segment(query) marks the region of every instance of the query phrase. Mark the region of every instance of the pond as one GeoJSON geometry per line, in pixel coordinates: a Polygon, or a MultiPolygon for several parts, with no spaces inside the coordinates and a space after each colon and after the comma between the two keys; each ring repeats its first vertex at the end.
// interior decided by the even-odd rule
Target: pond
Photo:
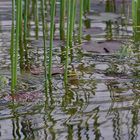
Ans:
{"type": "MultiPolygon", "coordinates": [[[[32,66],[29,73],[21,73],[18,67],[18,80],[17,89],[18,93],[14,97],[10,96],[11,75],[10,67],[11,69],[10,54],[9,55],[12,17],[12,5],[11,0],[1,0],[0,3],[0,139],[3,140],[58,140],[110,140],[116,139],[117,140],[136,140],[140,139],[140,123],[139,119],[140,97],[140,60],[139,41],[136,41],[132,24],[131,8],[132,4],[130,0],[111,0],[113,1],[97,0],[91,1],[90,12],[85,14],[83,17],[83,35],[81,44],[76,43],[73,47],[73,54],[71,58],[72,63],[68,67],[69,71],[68,76],[68,86],[64,87],[64,80],[63,76],[64,72],[63,62],[65,58],[62,52],[64,46],[64,42],[60,41],[58,35],[58,25],[56,22],[54,37],[53,58],[52,81],[52,86],[47,95],[44,90],[43,57],[43,45],[41,28],[39,23],[39,39],[35,40],[35,26],[33,22],[31,22],[31,27],[30,36],[28,40],[29,59],[32,66]]],[[[57,7],[59,7],[59,1],[57,1],[57,7]]]]}

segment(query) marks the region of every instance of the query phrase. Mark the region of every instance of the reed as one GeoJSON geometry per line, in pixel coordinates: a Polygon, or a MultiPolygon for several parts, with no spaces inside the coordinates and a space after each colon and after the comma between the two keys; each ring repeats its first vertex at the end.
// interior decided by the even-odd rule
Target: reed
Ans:
{"type": "Polygon", "coordinates": [[[27,27],[28,23],[28,17],[29,13],[28,15],[29,11],[29,5],[28,7],[29,3],[29,0],[25,0],[24,16],[24,38],[23,36],[24,44],[24,49],[25,53],[24,51],[25,59],[25,70],[28,71],[29,71],[30,67],[29,65],[28,54],[27,43],[27,39],[28,25],[27,27]]]}
{"type": "Polygon", "coordinates": [[[87,12],[90,12],[90,0],[87,0],[87,12]]]}
{"type": "Polygon", "coordinates": [[[140,41],[140,18],[139,13],[140,5],[140,1],[138,0],[132,0],[132,16],[133,22],[134,36],[135,41],[140,41]]]}
{"type": "Polygon", "coordinates": [[[64,84],[66,88],[68,81],[68,67],[69,53],[69,47],[70,35],[69,37],[70,33],[70,15],[71,11],[70,0],[67,0],[67,7],[68,5],[67,12],[67,32],[66,37],[67,35],[66,40],[66,56],[65,65],[64,78],[64,84]]]}
{"type": "Polygon", "coordinates": [[[15,79],[14,76],[15,78],[14,73],[14,67],[15,63],[14,65],[15,50],[15,32],[14,34],[15,30],[15,0],[12,0],[12,22],[11,37],[11,46],[10,50],[11,62],[11,81],[12,79],[11,86],[11,92],[13,92],[15,87],[15,85],[14,82],[15,84],[14,79],[15,79]]]}
{"type": "Polygon", "coordinates": [[[51,17],[51,21],[50,25],[51,23],[50,28],[50,40],[49,55],[49,60],[48,75],[49,83],[51,83],[52,75],[52,52],[53,46],[54,32],[54,24],[55,12],[56,0],[52,0],[51,3],[51,15],[50,13],[51,17]]]}
{"type": "Polygon", "coordinates": [[[20,24],[20,12],[21,8],[20,10],[21,5],[20,7],[21,1],[22,0],[17,0],[19,1],[16,1],[17,6],[16,11],[16,37],[15,46],[15,50],[14,65],[14,80],[13,78],[14,82],[14,89],[16,87],[17,83],[17,72],[18,62],[18,58],[19,44],[19,38],[20,24]]]}
{"type": "Polygon", "coordinates": [[[71,7],[70,10],[71,10],[70,17],[70,29],[69,38],[70,36],[69,40],[70,42],[69,43],[71,48],[72,48],[73,36],[74,25],[74,21],[75,15],[74,16],[75,12],[75,8],[76,0],[71,0],[70,7],[71,7]]]}
{"type": "MultiPolygon", "coordinates": [[[[50,85],[51,84],[52,76],[52,62],[54,35],[54,31],[56,7],[56,0],[12,0],[12,20],[11,39],[11,76],[12,78],[11,91],[15,91],[14,90],[17,84],[17,76],[18,64],[18,60],[20,60],[19,62],[20,70],[29,70],[30,68],[27,43],[28,43],[27,38],[28,36],[29,38],[30,26],[29,28],[30,22],[30,18],[34,20],[35,22],[35,37],[38,41],[39,37],[39,19],[40,11],[39,11],[41,8],[41,15],[40,17],[42,21],[43,43],[43,47],[44,59],[43,63],[44,67],[45,83],[45,88],[47,92],[48,86],[48,80],[50,85]],[[45,19],[46,17],[45,12],[50,13],[50,36],[47,35],[46,27],[46,23],[45,19]],[[49,43],[49,52],[47,55],[47,47],[46,42],[49,37],[50,42],[49,43]],[[50,12],[49,10],[47,4],[50,4],[50,12]],[[39,9],[39,4],[41,1],[41,5],[39,9]],[[49,60],[46,60],[48,56],[49,60]],[[16,19],[16,25],[15,22],[15,17],[16,19]],[[48,11],[45,11],[47,9],[48,11]]],[[[66,44],[65,51],[65,71],[64,75],[65,85],[67,85],[68,77],[69,54],[70,48],[72,49],[74,38],[74,34],[75,18],[78,10],[76,8],[77,0],[60,0],[60,21],[59,28],[60,40],[66,40],[66,44]],[[65,32],[65,24],[67,21],[67,28],[65,32]],[[65,23],[65,16],[67,16],[67,20],[65,23]],[[66,8],[67,5],[67,10],[66,8]]],[[[78,42],[81,43],[82,41],[82,27],[83,19],[82,21],[83,14],[84,2],[86,3],[86,11],[89,11],[90,4],[90,0],[84,1],[84,0],[80,0],[79,21],[78,42]]]]}
{"type": "Polygon", "coordinates": [[[43,38],[43,42],[44,56],[44,68],[45,82],[45,90],[47,94],[48,89],[48,85],[47,78],[48,80],[47,76],[48,78],[47,73],[47,53],[46,40],[45,24],[45,11],[44,4],[44,0],[41,0],[41,4],[42,10],[41,9],[42,20],[42,24],[43,38]]]}
{"type": "Polygon", "coordinates": [[[107,12],[115,12],[116,10],[116,5],[114,0],[108,0],[106,1],[105,10],[107,12]]]}
{"type": "Polygon", "coordinates": [[[65,11],[66,1],[65,0],[61,0],[60,3],[60,28],[59,26],[60,30],[60,40],[65,40],[65,11]]]}
{"type": "Polygon", "coordinates": [[[79,26],[79,32],[78,39],[79,43],[81,43],[82,35],[82,28],[83,18],[82,20],[83,14],[83,2],[85,1],[81,0],[80,1],[80,13],[79,26]]]}
{"type": "Polygon", "coordinates": [[[24,68],[24,52],[23,39],[23,20],[22,16],[23,18],[22,13],[23,15],[22,8],[23,10],[22,0],[18,1],[20,2],[20,12],[19,10],[20,14],[19,25],[19,50],[20,60],[20,64],[19,64],[21,72],[23,72],[24,68]]]}
{"type": "MultiPolygon", "coordinates": [[[[38,39],[38,35],[39,25],[39,21],[38,8],[38,0],[36,0],[35,6],[36,12],[35,16],[36,14],[35,19],[35,24],[36,28],[35,30],[36,36],[37,41],[38,39]]],[[[44,4],[45,4],[45,3],[44,2],[44,4]]]]}
{"type": "Polygon", "coordinates": [[[90,11],[90,0],[84,0],[83,3],[83,12],[86,13],[90,11]]]}

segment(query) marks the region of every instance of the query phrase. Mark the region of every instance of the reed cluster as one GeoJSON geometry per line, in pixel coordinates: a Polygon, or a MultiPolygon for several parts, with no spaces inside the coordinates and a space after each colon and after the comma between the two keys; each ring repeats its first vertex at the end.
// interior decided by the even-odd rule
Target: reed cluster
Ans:
{"type": "Polygon", "coordinates": [[[35,38],[33,39],[37,40],[41,38],[43,39],[43,43],[44,61],[43,63],[44,67],[45,87],[46,91],[50,85],[51,86],[52,75],[53,53],[53,48],[55,29],[56,24],[59,24],[59,40],[65,42],[65,57],[64,66],[65,70],[64,77],[65,84],[67,84],[68,78],[67,80],[68,74],[67,76],[68,70],[68,65],[71,63],[70,58],[70,54],[72,53],[74,42],[75,41],[82,43],[82,32],[83,14],[84,14],[90,10],[90,0],[21,0],[15,1],[17,0],[12,0],[12,17],[11,40],[11,52],[10,50],[11,58],[11,76],[12,78],[11,91],[14,92],[17,84],[17,73],[20,72],[25,72],[30,71],[30,65],[28,47],[27,48],[28,42],[28,38],[30,37],[31,23],[32,22],[34,23],[35,31],[35,38]],[[75,30],[77,30],[76,27],[77,29],[76,23],[78,23],[78,32],[75,34],[75,30]],[[40,36],[39,33],[40,30],[42,30],[43,37],[40,36]],[[75,40],[74,37],[76,35],[78,39],[79,40],[75,40]],[[59,18],[59,20],[58,21],[55,19],[59,18]],[[77,15],[81,15],[78,17],[77,19],[77,15]],[[59,15],[56,14],[59,12],[59,15]]]}

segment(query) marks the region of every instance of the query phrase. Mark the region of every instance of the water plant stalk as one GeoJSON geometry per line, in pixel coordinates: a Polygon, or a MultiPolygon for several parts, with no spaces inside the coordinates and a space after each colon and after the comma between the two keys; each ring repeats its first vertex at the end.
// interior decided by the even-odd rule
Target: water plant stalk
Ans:
{"type": "Polygon", "coordinates": [[[67,13],[68,11],[67,18],[67,33],[66,37],[67,35],[66,40],[66,56],[65,65],[64,78],[64,84],[66,88],[68,81],[68,67],[69,53],[69,42],[70,36],[69,38],[70,32],[70,14],[71,10],[70,12],[71,9],[70,4],[70,0],[67,0],[67,6],[68,6],[67,10],[68,8],[67,13]]]}
{"type": "Polygon", "coordinates": [[[90,0],[87,0],[87,12],[90,12],[90,0]]]}
{"type": "Polygon", "coordinates": [[[50,40],[49,55],[49,65],[48,70],[49,68],[48,72],[48,75],[49,83],[51,83],[52,75],[52,52],[53,46],[54,32],[54,24],[55,12],[56,0],[52,0],[51,3],[51,21],[50,25],[51,23],[50,28],[50,40]]]}
{"type": "Polygon", "coordinates": [[[35,8],[36,10],[35,9],[36,13],[35,15],[36,15],[35,19],[36,31],[35,29],[36,37],[37,41],[38,39],[38,35],[39,25],[38,26],[39,22],[38,7],[38,0],[36,0],[36,4],[35,2],[36,6],[35,8]]]}
{"type": "Polygon", "coordinates": [[[83,3],[83,12],[86,13],[90,11],[90,0],[84,0],[83,3]]]}
{"type": "Polygon", "coordinates": [[[83,19],[82,21],[83,13],[83,0],[80,0],[80,14],[79,25],[79,29],[78,42],[81,43],[82,35],[82,25],[83,19]]]}
{"type": "Polygon", "coordinates": [[[15,85],[14,84],[14,76],[15,78],[14,73],[14,67],[15,63],[14,65],[15,50],[15,0],[12,0],[12,22],[11,37],[11,46],[10,50],[11,62],[11,82],[12,80],[11,85],[11,92],[15,91],[14,90],[15,85]]]}
{"type": "Polygon", "coordinates": [[[13,90],[12,89],[12,93],[15,88],[16,88],[17,82],[17,73],[18,61],[18,57],[19,43],[19,37],[20,23],[20,8],[21,0],[17,0],[19,1],[16,1],[17,8],[16,13],[16,36],[15,45],[15,49],[14,54],[15,52],[14,59],[13,72],[14,70],[13,74],[14,72],[13,76],[15,76],[11,78],[13,78],[12,83],[13,81],[12,88],[13,90]]]}
{"type": "Polygon", "coordinates": [[[24,53],[25,57],[24,55],[25,59],[25,70],[28,71],[29,71],[30,67],[29,65],[28,54],[27,43],[27,39],[28,25],[27,27],[28,23],[28,18],[29,8],[28,4],[29,6],[29,0],[25,0],[25,7],[24,12],[25,10],[24,15],[24,38],[23,36],[24,44],[24,50],[25,52],[24,53]]]}
{"type": "Polygon", "coordinates": [[[74,8],[75,10],[75,6],[76,2],[75,4],[76,0],[71,0],[70,6],[71,6],[70,19],[70,36],[69,34],[70,38],[70,47],[72,48],[73,37],[74,23],[74,16],[75,18],[74,14],[75,14],[74,8]]]}
{"type": "Polygon", "coordinates": [[[134,36],[135,41],[140,41],[140,18],[139,14],[140,6],[140,1],[138,0],[132,0],[132,16],[133,22],[134,36]]]}
{"type": "Polygon", "coordinates": [[[24,67],[24,54],[23,41],[23,28],[22,24],[23,26],[22,17],[22,12],[23,14],[22,9],[23,5],[22,4],[22,0],[20,0],[20,19],[19,23],[20,21],[19,26],[19,48],[20,62],[20,67],[21,73],[23,71],[24,67]]]}
{"type": "Polygon", "coordinates": [[[43,32],[43,42],[44,56],[44,68],[45,82],[45,90],[47,94],[48,89],[48,85],[47,78],[48,80],[47,76],[48,78],[47,73],[47,53],[46,42],[46,38],[45,25],[45,11],[44,4],[44,0],[41,0],[41,4],[42,12],[41,11],[42,19],[42,26],[43,30],[42,28],[43,32]]]}
{"type": "Polygon", "coordinates": [[[65,40],[65,11],[66,1],[65,0],[61,0],[60,3],[60,40],[65,40]]]}

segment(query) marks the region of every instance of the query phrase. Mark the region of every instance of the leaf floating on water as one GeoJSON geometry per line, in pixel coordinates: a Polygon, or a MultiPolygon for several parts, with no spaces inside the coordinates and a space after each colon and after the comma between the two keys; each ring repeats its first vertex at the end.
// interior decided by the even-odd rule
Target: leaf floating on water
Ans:
{"type": "MultiPolygon", "coordinates": [[[[64,74],[64,69],[61,65],[61,68],[60,66],[56,66],[52,68],[52,75],[63,74],[64,74]]],[[[30,69],[31,74],[36,75],[44,74],[43,73],[43,68],[37,67],[32,67],[31,71],[30,69]]]]}
{"type": "Polygon", "coordinates": [[[83,43],[81,47],[82,47],[82,49],[88,52],[104,53],[114,53],[118,51],[121,47],[122,46],[122,42],[120,41],[113,40],[109,41],[105,41],[99,42],[91,41],[83,43]]]}
{"type": "Polygon", "coordinates": [[[64,68],[62,67],[57,66],[59,67],[53,67],[52,70],[52,75],[63,74],[64,74],[64,68]]]}
{"type": "Polygon", "coordinates": [[[99,47],[103,48],[105,52],[110,53],[114,53],[118,51],[121,47],[122,46],[122,42],[121,41],[113,40],[108,40],[110,41],[105,41],[97,43],[99,44],[98,48],[99,47]]]}
{"type": "Polygon", "coordinates": [[[81,45],[81,48],[86,51],[89,52],[95,52],[100,53],[104,53],[103,49],[98,47],[98,46],[97,42],[93,41],[88,41],[90,42],[86,42],[81,45]]]}
{"type": "Polygon", "coordinates": [[[43,71],[42,72],[41,68],[37,67],[32,67],[30,70],[31,74],[36,75],[40,75],[43,71]]]}
{"type": "Polygon", "coordinates": [[[43,97],[43,95],[41,91],[33,91],[31,92],[21,92],[14,95],[15,96],[10,95],[6,95],[3,99],[8,102],[10,101],[14,101],[13,100],[17,102],[23,102],[21,103],[26,102],[33,102],[43,97]]]}

